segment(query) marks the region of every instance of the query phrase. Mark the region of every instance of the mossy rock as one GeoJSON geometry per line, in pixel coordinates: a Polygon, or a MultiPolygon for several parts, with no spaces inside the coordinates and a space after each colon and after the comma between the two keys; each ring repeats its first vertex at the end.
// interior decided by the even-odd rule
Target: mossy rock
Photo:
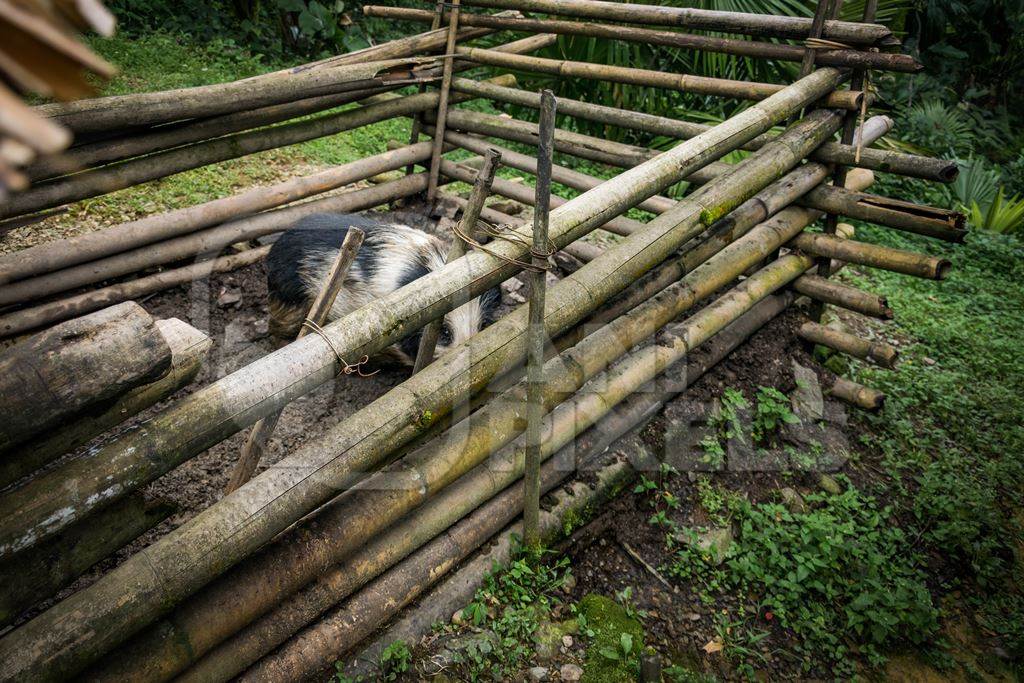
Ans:
{"type": "Polygon", "coordinates": [[[584,673],[580,683],[618,683],[636,680],[637,674],[636,663],[643,646],[643,627],[637,620],[629,617],[621,606],[609,598],[594,594],[588,594],[579,603],[580,612],[586,617],[586,626],[593,631],[594,636],[587,651],[584,673]],[[620,639],[622,633],[627,633],[632,637],[633,645],[630,661],[613,660],[600,653],[602,649],[620,652],[620,639]]]}

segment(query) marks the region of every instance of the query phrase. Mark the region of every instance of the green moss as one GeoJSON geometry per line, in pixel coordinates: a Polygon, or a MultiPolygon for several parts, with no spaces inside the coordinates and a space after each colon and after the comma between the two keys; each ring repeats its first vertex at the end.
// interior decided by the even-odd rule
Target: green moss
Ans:
{"type": "Polygon", "coordinates": [[[629,617],[623,607],[607,597],[591,594],[584,597],[579,604],[580,613],[585,617],[587,628],[594,632],[593,638],[588,648],[582,683],[614,683],[637,680],[636,662],[638,653],[642,651],[643,627],[637,620],[629,617]],[[608,657],[601,653],[602,650],[620,652],[620,639],[623,632],[632,636],[633,646],[631,656],[625,662],[621,657],[617,660],[608,657]]]}

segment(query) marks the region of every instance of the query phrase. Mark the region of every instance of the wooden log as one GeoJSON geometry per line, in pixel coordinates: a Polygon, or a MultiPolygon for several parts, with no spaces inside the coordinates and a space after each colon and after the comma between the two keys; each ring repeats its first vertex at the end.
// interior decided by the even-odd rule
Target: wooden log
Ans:
{"type": "MultiPolygon", "coordinates": [[[[301,204],[284,209],[262,213],[223,223],[218,226],[130,249],[125,249],[111,256],[9,284],[0,290],[0,304],[22,303],[166,264],[218,252],[228,245],[252,239],[281,230],[289,222],[315,211],[315,207],[301,204]]],[[[302,188],[302,192],[287,192],[287,197],[294,198],[296,194],[307,195],[316,190],[329,190],[363,180],[372,175],[404,166],[409,160],[425,160],[430,153],[428,144],[421,144],[414,147],[385,153],[340,166],[326,173],[282,184],[290,188],[302,188]]],[[[153,217],[95,233],[95,237],[123,237],[122,245],[141,239],[147,239],[152,235],[139,235],[138,224],[161,226],[160,217],[153,217]]],[[[83,242],[89,247],[100,245],[92,234],[40,246],[41,251],[27,256],[44,262],[60,248],[67,248],[83,242]]],[[[209,219],[202,205],[184,210],[188,216],[202,215],[204,223],[209,219]]],[[[263,188],[227,199],[234,200],[264,192],[263,188]]],[[[229,205],[236,208],[246,202],[230,201],[229,205]]],[[[266,188],[266,196],[274,197],[273,188],[266,188]]],[[[216,213],[223,214],[225,207],[216,207],[216,213]]]]}
{"type": "MultiPolygon", "coordinates": [[[[714,31],[769,37],[803,39],[809,37],[812,22],[810,18],[778,16],[659,5],[627,4],[602,0],[467,0],[463,3],[468,6],[536,12],[628,23],[684,27],[691,30],[714,31]]],[[[873,45],[892,37],[891,31],[883,25],[831,20],[825,22],[823,38],[851,45],[873,45]]]]}
{"type": "MultiPolygon", "coordinates": [[[[725,54],[750,58],[761,58],[792,62],[800,62],[806,49],[796,45],[735,39],[617,25],[597,24],[588,22],[525,18],[463,13],[460,20],[461,25],[513,31],[552,33],[562,35],[577,35],[725,54]]],[[[873,52],[850,49],[822,49],[814,48],[815,63],[822,66],[859,67],[906,73],[917,73],[924,69],[923,65],[911,56],[898,53],[873,52]]],[[[435,12],[402,7],[363,5],[363,15],[410,21],[431,22],[435,12]]]]}
{"type": "MultiPolygon", "coordinates": [[[[8,451],[56,427],[89,407],[111,400],[140,385],[157,380],[167,373],[171,364],[171,350],[148,313],[135,303],[124,303],[66,323],[18,343],[0,353],[0,402],[10,408],[0,426],[0,452],[8,451]]],[[[4,548],[0,554],[11,553],[25,545],[4,548]]]]}
{"type": "MultiPolygon", "coordinates": [[[[373,476],[321,511],[315,523],[283,537],[256,558],[227,573],[132,642],[130,653],[117,658],[118,666],[104,677],[113,680],[161,678],[171,675],[279,602],[281,595],[294,592],[472,468],[521,433],[525,425],[525,389],[520,384],[475,413],[467,425],[451,430],[447,438],[437,439],[404,459],[397,468],[373,476]]],[[[691,306],[725,286],[801,228],[768,226],[745,237],[673,288],[598,331],[544,366],[545,383],[542,401],[547,412],[624,353],[691,306]]],[[[838,127],[841,118],[837,113],[801,127],[802,136],[809,125],[818,133],[801,143],[787,137],[747,160],[771,165],[792,163],[838,127]]],[[[576,427],[599,418],[615,401],[610,392],[599,395],[589,393],[566,413],[573,418],[557,436],[563,442],[544,441],[555,449],[572,439],[576,427]]],[[[414,395],[436,395],[440,390],[430,388],[452,371],[443,368],[450,362],[464,373],[467,357],[447,357],[423,369],[403,385],[414,395]]],[[[554,304],[556,292],[579,283],[596,298],[602,282],[585,280],[584,269],[552,288],[547,325],[553,335],[560,328],[561,309],[554,304]]],[[[497,334],[506,349],[512,332],[520,339],[527,328],[526,310],[521,309],[479,334],[497,334]]],[[[352,436],[352,423],[347,421],[318,443],[309,443],[304,449],[325,457],[342,433],[352,436]]],[[[377,420],[391,402],[387,396],[369,405],[350,420],[357,422],[365,415],[377,420]]],[[[618,401],[630,394],[632,382],[646,370],[640,365],[619,388],[618,401]]],[[[288,460],[278,470],[308,472],[308,466],[288,460]]],[[[689,209],[691,231],[695,232],[700,211],[689,209]]],[[[628,277],[623,264],[615,259],[617,279],[628,277]]],[[[366,471],[374,462],[359,458],[359,470],[366,471]]],[[[409,439],[388,434],[387,445],[409,439]]],[[[665,226],[677,226],[677,216],[664,220],[665,226]]],[[[713,196],[714,189],[705,188],[696,195],[713,196]]],[[[810,265],[808,257],[793,258],[797,261],[810,265]]],[[[700,325],[700,330],[713,331],[713,325],[700,325]]],[[[611,251],[599,260],[610,261],[611,251]]],[[[458,387],[470,393],[475,387],[458,387]]],[[[646,252],[653,244],[644,240],[646,252]]]]}
{"type": "MultiPolygon", "coordinates": [[[[208,277],[211,273],[226,272],[255,263],[263,258],[270,247],[261,247],[245,252],[194,264],[102,288],[67,298],[16,311],[0,316],[0,337],[13,335],[103,307],[208,277]]],[[[263,214],[229,224],[214,234],[221,237],[227,232],[232,232],[236,242],[284,230],[301,216],[319,212],[350,212],[368,209],[399,198],[413,195],[425,189],[425,176],[417,175],[395,181],[334,196],[263,214]]],[[[216,245],[224,246],[231,243],[220,240],[205,242],[212,248],[216,245]]],[[[191,255],[206,255],[201,246],[191,251],[191,255]]],[[[185,259],[189,254],[187,250],[180,256],[185,259]]]]}
{"type": "Polygon", "coordinates": [[[818,256],[830,258],[928,279],[941,280],[946,278],[953,264],[947,259],[851,240],[838,238],[830,235],[811,233],[803,233],[792,240],[790,246],[818,256]]]}
{"type": "MultiPolygon", "coordinates": [[[[956,162],[872,148],[855,140],[854,144],[846,145],[834,142],[826,142],[809,156],[813,160],[887,172],[944,183],[952,182],[959,172],[956,162]]],[[[660,135],[688,139],[707,130],[707,125],[636,112],[628,112],[617,108],[569,99],[560,98],[563,112],[584,119],[660,135]]],[[[508,103],[537,108],[539,101],[535,93],[456,77],[452,84],[458,91],[508,103]]],[[[874,125],[884,127],[887,133],[893,122],[887,117],[874,116],[867,120],[867,132],[873,132],[874,125]]],[[[741,149],[755,150],[772,138],[769,133],[748,141],[741,149]]]]}
{"type": "Polygon", "coordinates": [[[869,360],[882,367],[890,369],[894,368],[899,356],[898,350],[891,345],[881,342],[873,342],[839,330],[811,321],[806,321],[798,330],[798,335],[804,340],[814,344],[818,344],[862,360],[869,360]]]}
{"type": "Polygon", "coordinates": [[[958,211],[937,208],[860,192],[853,192],[841,187],[822,185],[800,200],[802,205],[828,212],[954,243],[962,243],[967,232],[965,228],[966,216],[958,211]]]}
{"type": "Polygon", "coordinates": [[[213,343],[210,338],[180,319],[156,320],[156,326],[171,351],[171,366],[169,372],[158,380],[132,389],[109,405],[92,406],[63,425],[32,441],[17,448],[0,458],[0,489],[33,472],[171,395],[191,382],[196,377],[213,343]]]}
{"type": "MultiPolygon", "coordinates": [[[[346,231],[345,237],[317,295],[311,305],[305,320],[295,338],[300,338],[326,324],[328,316],[343,285],[350,268],[363,242],[365,234],[362,230],[350,226],[346,231]]],[[[283,411],[279,410],[254,424],[244,445],[225,489],[225,494],[229,494],[248,481],[256,470],[267,442],[272,434],[283,411]]]]}
{"type": "MultiPolygon", "coordinates": [[[[515,70],[553,75],[559,77],[587,78],[625,84],[669,89],[696,94],[759,101],[780,91],[786,86],[771,84],[732,80],[610,65],[500,53],[487,49],[464,46],[457,49],[459,55],[475,63],[515,70]]],[[[868,93],[843,90],[830,93],[824,99],[825,106],[857,111],[861,108],[864,98],[873,99],[868,93]]]]}
{"type": "Polygon", "coordinates": [[[877,412],[883,408],[886,394],[842,377],[837,377],[828,392],[832,396],[845,402],[852,406],[872,412],[877,412]]]}
{"type": "MultiPolygon", "coordinates": [[[[374,434],[386,438],[391,449],[446,412],[449,396],[485,382],[507,363],[522,357],[522,319],[515,316],[484,330],[448,355],[459,362],[461,382],[452,382],[453,367],[442,358],[406,382],[406,388],[354,415],[324,461],[312,449],[290,456],[288,466],[270,469],[146,550],[145,558],[130,559],[85,591],[77,593],[0,640],[0,656],[11,676],[67,676],[81,669],[314,508],[352,480],[352,472],[365,471],[382,450],[374,434]],[[87,628],[80,620],[65,617],[70,614],[89,615],[87,628]]],[[[467,297],[476,295],[513,274],[516,268],[498,256],[475,252],[324,328],[328,339],[310,335],[199,391],[150,420],[145,430],[111,442],[88,459],[88,471],[78,472],[81,497],[71,518],[81,518],[109,500],[90,500],[87,492],[112,464],[126,489],[134,489],[334,376],[337,368],[336,352],[358,356],[388,346],[467,297]]],[[[549,299],[557,314],[549,323],[553,333],[577,322],[585,313],[677,248],[700,223],[703,206],[726,212],[734,202],[753,193],[822,140],[839,123],[831,118],[793,131],[794,139],[786,138],[743,161],[741,174],[703,188],[673,215],[631,237],[554,288],[549,299]]],[[[642,199],[655,194],[708,161],[763,132],[835,87],[841,75],[826,67],[791,85],[782,93],[750,107],[715,129],[619,176],[616,182],[582,195],[551,212],[551,238],[558,247],[568,244],[642,199]]],[[[40,536],[54,534],[74,519],[52,521],[39,509],[0,516],[40,536]]],[[[523,247],[504,241],[492,247],[500,256],[522,257],[523,247]]],[[[18,541],[19,534],[9,541],[0,534],[0,545],[18,541]]]]}
{"type": "Polygon", "coordinates": [[[891,320],[894,316],[893,312],[884,296],[875,295],[839,282],[811,274],[804,274],[793,283],[793,289],[799,293],[820,302],[837,306],[866,315],[885,320],[891,320]]]}
{"type": "Polygon", "coordinates": [[[128,126],[148,125],[218,115],[283,103],[305,98],[390,85],[404,85],[420,79],[412,73],[415,66],[435,62],[435,58],[408,57],[404,58],[336,65],[326,68],[300,72],[267,74],[262,77],[172,90],[113,96],[37,106],[34,111],[78,133],[110,130],[128,126]]]}
{"type": "Polygon", "coordinates": [[[62,533],[3,562],[0,567],[0,626],[5,626],[17,618],[22,612],[57,593],[93,566],[168,517],[177,509],[174,505],[163,501],[147,502],[143,494],[135,494],[99,512],[95,518],[78,523],[62,533]]]}

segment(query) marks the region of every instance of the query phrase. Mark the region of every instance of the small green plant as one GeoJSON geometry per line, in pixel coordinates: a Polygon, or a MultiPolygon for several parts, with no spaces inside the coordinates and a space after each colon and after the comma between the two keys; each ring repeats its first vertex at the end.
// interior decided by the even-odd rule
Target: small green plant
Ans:
{"type": "Polygon", "coordinates": [[[412,659],[411,652],[403,640],[396,640],[386,647],[381,653],[379,661],[380,680],[387,681],[396,681],[400,675],[409,671],[412,659]]]}
{"type": "Polygon", "coordinates": [[[617,662],[621,662],[625,663],[630,662],[633,657],[633,638],[631,634],[621,632],[617,648],[607,647],[607,646],[599,648],[599,654],[607,659],[617,662]]]}
{"type": "Polygon", "coordinates": [[[755,442],[764,445],[770,444],[779,429],[785,424],[793,424],[800,421],[791,410],[788,398],[774,387],[760,387],[757,392],[755,413],[753,418],[752,435],[755,442]]]}
{"type": "Polygon", "coordinates": [[[1007,199],[1004,194],[1004,186],[999,186],[996,196],[988,206],[983,208],[973,199],[968,209],[968,217],[970,222],[975,228],[999,234],[1006,234],[1018,232],[1024,224],[1024,199],[1017,195],[1007,199]]]}
{"type": "Polygon", "coordinates": [[[637,608],[633,600],[633,588],[628,586],[623,589],[615,592],[615,598],[617,603],[625,610],[626,614],[629,618],[639,620],[647,617],[646,611],[637,608]]]}

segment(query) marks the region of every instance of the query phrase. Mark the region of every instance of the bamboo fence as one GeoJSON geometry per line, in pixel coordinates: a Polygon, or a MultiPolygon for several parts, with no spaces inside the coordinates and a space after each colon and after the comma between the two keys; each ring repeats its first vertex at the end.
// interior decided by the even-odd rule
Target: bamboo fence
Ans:
{"type": "MultiPolygon", "coordinates": [[[[296,680],[314,677],[396,617],[394,632],[419,633],[427,616],[401,609],[430,590],[449,615],[486,562],[476,560],[450,573],[490,539],[497,539],[493,557],[508,558],[508,532],[525,506],[528,528],[550,543],[564,516],[605,497],[632,472],[625,461],[606,462],[592,488],[568,453],[593,455],[651,416],[687,383],[654,393],[639,391],[664,373],[691,381],[792,304],[810,299],[813,312],[794,338],[888,368],[898,361],[894,347],[820,325],[812,314],[826,304],[883,320],[894,317],[885,298],[829,278],[846,263],[941,281],[951,271],[950,259],[861,242],[839,228],[840,216],[954,243],[965,239],[962,214],[867,193],[874,171],[950,183],[958,171],[952,162],[872,148],[896,123],[887,116],[866,116],[875,99],[865,87],[865,70],[920,71],[886,27],[871,21],[799,18],[587,0],[464,0],[432,10],[365,6],[366,15],[431,23],[429,32],[232,84],[39,106],[34,112],[74,131],[81,141],[66,153],[39,158],[25,170],[36,183],[0,206],[0,217],[33,222],[55,207],[206,165],[402,117],[414,120],[410,143],[301,178],[0,256],[0,337],[43,329],[0,358],[13,369],[3,389],[14,399],[18,376],[58,377],[52,325],[154,292],[262,261],[269,247],[223,250],[282,231],[309,212],[364,210],[418,195],[443,199],[442,183],[475,183],[459,232],[470,235],[478,219],[504,224],[504,238],[470,250],[457,238],[444,267],[165,406],[138,428],[107,437],[76,457],[53,462],[193,380],[210,340],[165,320],[166,353],[118,384],[115,369],[145,360],[129,351],[96,362],[111,377],[70,392],[51,412],[24,410],[4,427],[0,501],[1,622],[17,624],[0,638],[0,680],[296,680]],[[225,496],[98,579],[20,624],[19,616],[170,514],[167,506],[144,504],[142,490],[167,472],[255,423],[261,444],[285,405],[336,376],[342,361],[382,350],[420,329],[425,333],[413,376],[250,480],[258,457],[244,458],[225,496]],[[743,111],[714,126],[558,97],[560,120],[574,118],[673,141],[665,151],[613,142],[556,126],[550,109],[542,125],[456,106],[473,99],[540,110],[545,99],[506,74],[455,76],[479,66],[749,100],[743,111]],[[630,41],[801,64],[802,78],[788,85],[731,81],[528,55],[553,44],[559,35],[630,41]],[[574,269],[555,283],[536,277],[532,301],[435,359],[430,332],[450,309],[517,274],[532,257],[536,270],[549,243],[574,269]],[[535,207],[540,230],[484,204],[489,192],[535,207]],[[466,43],[505,30],[528,37],[486,49],[466,43]],[[493,176],[499,156],[502,166],[537,177],[536,187],[493,176]],[[575,158],[604,165],[614,177],[610,182],[573,168],[575,158]],[[537,494],[569,481],[550,512],[537,508],[537,494]],[[408,173],[367,187],[352,185],[401,168],[408,173]],[[454,150],[486,156],[486,164],[444,158],[454,150]],[[81,414],[96,395],[109,402],[103,411],[81,414]],[[589,240],[599,228],[614,235],[603,248],[589,240]],[[552,193],[550,182],[579,193],[569,200],[552,193]],[[738,149],[746,154],[737,164],[721,160],[738,149]],[[825,233],[805,231],[824,216],[825,233]],[[421,86],[412,95],[392,92],[405,85],[421,86]],[[532,329],[554,340],[545,350],[532,329]],[[521,380],[529,347],[531,373],[521,380]],[[471,8],[512,10],[484,15],[471,8]]],[[[880,410],[885,396],[840,376],[828,394],[863,409],[880,410]]]]}

